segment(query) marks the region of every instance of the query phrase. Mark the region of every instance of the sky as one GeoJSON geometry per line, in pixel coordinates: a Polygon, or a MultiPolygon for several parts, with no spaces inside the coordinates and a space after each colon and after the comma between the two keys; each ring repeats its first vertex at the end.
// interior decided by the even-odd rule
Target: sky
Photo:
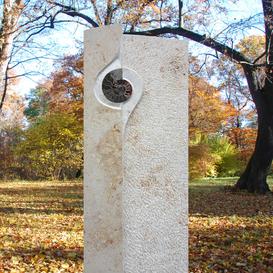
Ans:
{"type": "MultiPolygon", "coordinates": [[[[83,41],[83,31],[87,28],[72,23],[68,23],[68,24],[58,30],[52,30],[50,36],[49,34],[44,36],[38,37],[40,42],[51,40],[55,45],[52,50],[52,52],[61,52],[66,55],[78,53],[77,44],[75,41],[75,37],[78,40],[83,41]]],[[[237,21],[241,18],[246,18],[257,13],[262,11],[261,1],[253,0],[238,0],[236,4],[232,4],[230,0],[229,2],[228,9],[231,10],[228,17],[219,16],[218,14],[212,15],[214,16],[213,20],[215,20],[214,31],[217,32],[225,27],[225,24],[228,23],[237,21]]],[[[31,76],[30,78],[22,77],[16,87],[16,91],[20,94],[24,95],[28,94],[30,90],[36,86],[44,77],[41,74],[36,76],[31,76]]],[[[39,71],[45,74],[49,74],[53,69],[54,60],[42,60],[39,62],[35,62],[29,63],[25,65],[25,70],[39,71]]],[[[247,34],[256,34],[260,33],[256,28],[247,34]]],[[[195,50],[196,45],[192,45],[192,50],[195,50]]],[[[24,71],[17,71],[17,73],[21,73],[24,71]]],[[[44,54],[41,52],[42,56],[44,54]]],[[[36,53],[39,55],[39,52],[36,53]]],[[[174,4],[176,1],[174,0],[174,4]]]]}
{"type": "MultiPolygon", "coordinates": [[[[81,26],[77,26],[76,24],[71,23],[62,30],[57,31],[53,31],[51,35],[48,38],[48,35],[44,37],[39,37],[39,41],[42,43],[44,38],[46,44],[48,39],[50,39],[54,44],[58,45],[56,49],[56,45],[49,51],[58,53],[58,55],[70,55],[78,53],[78,45],[75,41],[75,39],[82,41],[83,39],[83,33],[86,28],[81,26]]],[[[39,71],[44,74],[48,74],[54,70],[53,66],[56,61],[54,56],[52,56],[52,60],[44,60],[42,59],[38,62],[30,62],[25,65],[25,70],[28,71],[39,71]]],[[[36,86],[41,79],[46,78],[42,75],[36,75],[28,78],[24,77],[20,78],[19,84],[16,88],[20,95],[24,95],[28,94],[30,90],[36,86]]],[[[36,52],[36,55],[40,56],[46,54],[41,50],[36,52]]],[[[21,70],[16,73],[20,74],[25,71],[22,70],[21,70]]]]}
{"type": "Polygon", "coordinates": [[[235,4],[231,4],[230,7],[231,10],[235,15],[242,16],[248,17],[249,15],[253,15],[257,13],[262,11],[262,2],[258,0],[237,0],[239,1],[235,4]]]}

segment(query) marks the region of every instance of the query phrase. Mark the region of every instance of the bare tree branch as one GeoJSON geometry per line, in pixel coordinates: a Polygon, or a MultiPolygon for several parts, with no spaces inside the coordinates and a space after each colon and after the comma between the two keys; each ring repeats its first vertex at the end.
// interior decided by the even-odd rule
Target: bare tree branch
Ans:
{"type": "Polygon", "coordinates": [[[111,0],[107,0],[107,7],[105,21],[105,25],[109,25],[111,24],[113,9],[113,1],[111,0]]]}
{"type": "Polygon", "coordinates": [[[34,76],[41,75],[45,77],[47,76],[43,73],[38,71],[30,71],[28,72],[27,72],[11,76],[9,76],[8,75],[7,80],[12,79],[23,77],[28,76],[34,76]]]}
{"type": "Polygon", "coordinates": [[[254,64],[259,60],[266,55],[266,52],[264,52],[254,60],[253,63],[254,64]]]}
{"type": "MultiPolygon", "coordinates": [[[[63,9],[58,12],[61,13],[62,13],[72,17],[78,17],[83,19],[94,27],[98,27],[100,25],[93,20],[93,19],[86,15],[76,10],[74,7],[63,4],[58,2],[52,1],[47,1],[53,5],[57,6],[62,8],[63,9]]],[[[94,2],[96,1],[92,1],[92,3],[94,2]]],[[[95,13],[96,15],[96,12],[95,13]]],[[[98,17],[97,18],[98,20],[98,17]]]]}
{"type": "Polygon", "coordinates": [[[182,13],[183,5],[183,1],[182,0],[178,0],[179,14],[178,26],[181,27],[182,27],[182,22],[183,24],[182,17],[182,13]]]}
{"type": "Polygon", "coordinates": [[[99,27],[99,25],[93,20],[88,16],[82,13],[75,11],[62,11],[62,13],[63,13],[70,16],[75,17],[79,17],[83,19],[93,26],[94,27],[99,27]]]}
{"type": "Polygon", "coordinates": [[[50,57],[46,57],[46,55],[42,56],[37,56],[19,61],[15,62],[17,63],[12,66],[8,67],[8,70],[12,70],[13,69],[19,65],[22,65],[20,64],[24,63],[35,60],[42,60],[40,59],[49,60],[56,60],[56,61],[60,59],[53,59],[50,57]]]}
{"type": "Polygon", "coordinates": [[[8,69],[7,67],[5,71],[4,82],[3,91],[2,93],[0,105],[0,113],[2,113],[3,107],[4,102],[7,94],[8,84],[8,69]]]}
{"type": "Polygon", "coordinates": [[[210,37],[205,36],[207,35],[202,35],[197,33],[180,27],[176,28],[164,27],[165,28],[154,29],[146,31],[138,32],[128,32],[124,34],[128,34],[140,35],[153,36],[157,36],[167,34],[172,34],[180,36],[185,37],[210,48],[217,51],[234,60],[239,63],[246,65],[251,65],[251,60],[241,53],[233,48],[230,47],[217,41],[210,37]]]}
{"type": "Polygon", "coordinates": [[[100,16],[96,3],[96,0],[91,0],[92,5],[93,7],[97,22],[98,22],[97,24],[98,26],[102,26],[103,24],[101,19],[100,16]]]}

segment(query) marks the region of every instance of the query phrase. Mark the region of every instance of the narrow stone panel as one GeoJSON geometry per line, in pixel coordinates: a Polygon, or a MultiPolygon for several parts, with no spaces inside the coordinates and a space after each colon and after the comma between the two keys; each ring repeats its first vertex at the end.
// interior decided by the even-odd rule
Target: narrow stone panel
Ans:
{"type": "Polygon", "coordinates": [[[84,109],[84,269],[86,273],[119,273],[123,272],[122,265],[122,216],[121,195],[122,173],[122,153],[121,112],[103,105],[97,99],[94,91],[97,77],[102,70],[112,62],[118,58],[120,49],[121,30],[119,26],[113,26],[110,28],[96,29],[85,32],[85,54],[84,58],[85,78],[84,109]]]}
{"type": "Polygon", "coordinates": [[[188,68],[187,51],[187,44],[181,41],[158,38],[131,36],[124,36],[122,42],[122,65],[135,71],[143,80],[143,94],[141,100],[130,115],[123,134],[123,186],[122,197],[123,201],[124,247],[124,272],[129,273],[184,273],[188,271],[188,174],[188,115],[187,72],[188,68]]]}
{"type": "Polygon", "coordinates": [[[85,273],[187,273],[188,268],[188,143],[187,45],[184,41],[127,35],[123,35],[120,26],[113,26],[85,31],[85,153],[84,198],[85,242],[84,259],[85,273]]]}

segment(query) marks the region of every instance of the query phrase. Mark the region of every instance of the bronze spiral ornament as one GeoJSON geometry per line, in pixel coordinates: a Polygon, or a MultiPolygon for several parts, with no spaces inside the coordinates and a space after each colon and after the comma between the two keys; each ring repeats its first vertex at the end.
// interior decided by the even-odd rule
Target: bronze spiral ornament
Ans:
{"type": "Polygon", "coordinates": [[[104,78],[102,82],[102,90],[105,97],[110,101],[116,103],[121,103],[126,101],[131,97],[133,89],[131,83],[126,80],[122,78],[123,73],[122,69],[117,69],[108,73],[104,78]]]}

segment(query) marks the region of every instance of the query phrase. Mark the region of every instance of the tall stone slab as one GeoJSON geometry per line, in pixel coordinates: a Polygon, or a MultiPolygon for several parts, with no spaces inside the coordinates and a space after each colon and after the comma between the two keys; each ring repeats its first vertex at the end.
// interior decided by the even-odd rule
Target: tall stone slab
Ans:
{"type": "Polygon", "coordinates": [[[84,259],[85,273],[188,273],[188,127],[187,44],[183,41],[151,37],[123,35],[119,25],[85,31],[85,119],[84,211],[85,231],[84,259]],[[109,73],[114,77],[120,77],[131,85],[131,90],[125,83],[125,97],[114,92],[125,82],[117,81],[119,87],[109,84],[109,73]],[[123,101],[127,95],[127,100],[123,101]]]}

